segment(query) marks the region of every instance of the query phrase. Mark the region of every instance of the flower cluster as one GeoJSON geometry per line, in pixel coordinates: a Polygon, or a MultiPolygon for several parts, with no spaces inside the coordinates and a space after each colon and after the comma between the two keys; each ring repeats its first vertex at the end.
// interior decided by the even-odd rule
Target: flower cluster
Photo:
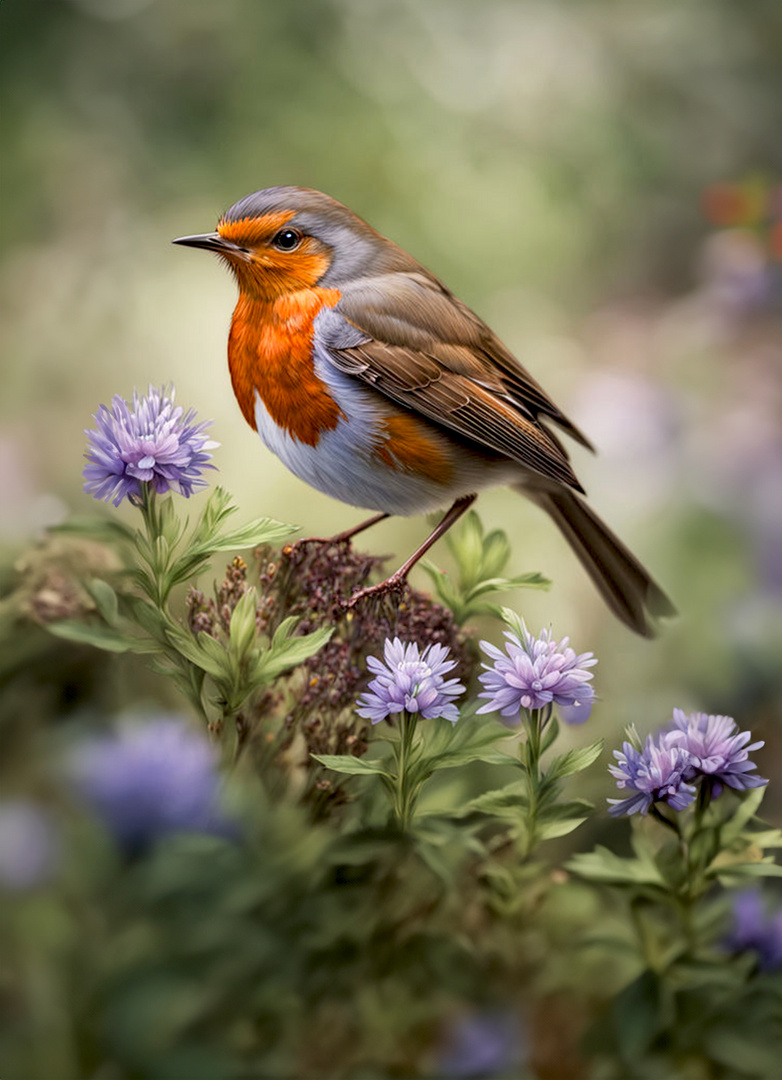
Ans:
{"type": "Polygon", "coordinates": [[[216,753],[205,737],[178,717],[163,717],[146,724],[127,724],[114,733],[89,739],[76,750],[70,763],[70,775],[81,796],[97,813],[125,850],[135,851],[143,848],[160,836],[182,831],[224,834],[227,830],[227,821],[220,809],[216,753]]]}
{"type": "Polygon", "coordinates": [[[751,738],[750,732],[741,732],[731,717],[693,713],[689,716],[679,709],[675,709],[670,727],[654,736],[648,736],[643,748],[626,741],[620,751],[613,751],[617,763],[608,767],[620,788],[634,793],[625,799],[609,799],[611,814],[615,816],[622,814],[647,813],[655,802],[664,802],[678,812],[694,801],[697,783],[709,783],[711,796],[719,796],[725,784],[739,791],[760,786],[768,782],[754,774],[755,763],[748,760],[748,753],[763,746],[762,741],[747,745],[751,738]]]}
{"type": "Polygon", "coordinates": [[[368,690],[358,700],[358,713],[375,724],[391,715],[403,712],[418,713],[425,719],[445,718],[453,723],[458,720],[458,711],[453,699],[459,696],[466,688],[456,679],[445,680],[444,676],[456,666],[456,661],[448,659],[449,649],[439,644],[431,644],[420,653],[417,643],[404,644],[399,638],[385,640],[384,662],[372,656],[367,658],[367,666],[377,676],[369,683],[368,690]]]}
{"type": "Polygon", "coordinates": [[[668,745],[663,737],[656,739],[649,735],[641,751],[625,740],[620,751],[613,751],[618,764],[609,766],[609,770],[616,779],[618,789],[632,789],[634,794],[625,800],[611,799],[607,800],[612,804],[609,812],[614,815],[622,814],[647,813],[655,801],[664,801],[675,810],[682,810],[695,799],[695,788],[684,781],[690,765],[690,756],[680,747],[668,745]]]}
{"type": "Polygon", "coordinates": [[[569,646],[567,637],[558,642],[553,639],[550,630],[542,630],[538,638],[533,638],[522,621],[520,637],[511,631],[504,632],[507,642],[504,652],[484,640],[480,646],[493,663],[482,665],[486,670],[479,678],[485,689],[479,696],[488,700],[478,713],[498,712],[507,726],[517,726],[521,721],[521,710],[539,710],[553,703],[561,707],[563,718],[570,723],[580,723],[586,720],[591,712],[594,691],[590,683],[594,675],[587,670],[598,662],[591,651],[578,655],[569,646]]]}
{"type": "Polygon", "coordinates": [[[518,1018],[509,1011],[482,1010],[451,1018],[444,1031],[437,1062],[438,1074],[452,1079],[485,1077],[515,1073],[527,1049],[527,1036],[518,1018]]]}
{"type": "Polygon", "coordinates": [[[782,969],[782,908],[771,915],[767,912],[761,892],[756,889],[748,889],[737,894],[734,899],[732,909],[732,925],[725,943],[729,950],[736,953],[751,950],[758,954],[758,966],[765,971],[774,971],[782,969]]]}
{"type": "Polygon", "coordinates": [[[755,763],[748,760],[749,753],[762,747],[764,743],[760,741],[747,745],[751,738],[751,732],[740,732],[736,723],[731,717],[697,712],[688,715],[679,709],[673,709],[673,729],[666,734],[670,744],[681,746],[690,756],[689,780],[702,776],[711,778],[715,795],[720,794],[723,784],[740,791],[765,785],[767,781],[755,775],[749,775],[756,767],[755,763]]]}
{"type": "Polygon", "coordinates": [[[147,396],[140,397],[134,390],[132,408],[118,394],[113,397],[111,411],[102,404],[94,416],[98,429],[84,431],[88,437],[87,464],[83,471],[85,492],[105,501],[112,501],[118,506],[124,498],[140,496],[143,483],[148,483],[158,494],[173,491],[188,497],[207,484],[201,475],[203,468],[212,468],[208,451],[219,444],[209,441],[204,431],[212,421],[196,423],[196,413],[191,409],[184,413],[182,407],[175,407],[173,389],[168,393],[150,386],[147,396]]]}

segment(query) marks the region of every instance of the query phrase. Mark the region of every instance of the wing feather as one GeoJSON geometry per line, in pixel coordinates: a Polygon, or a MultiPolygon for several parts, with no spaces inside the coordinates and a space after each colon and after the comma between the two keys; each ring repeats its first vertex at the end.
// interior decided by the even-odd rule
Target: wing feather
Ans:
{"type": "Polygon", "coordinates": [[[422,272],[395,273],[346,286],[336,307],[322,311],[315,325],[318,338],[336,368],[371,384],[390,398],[484,448],[508,456],[540,474],[582,491],[561,444],[540,422],[548,418],[587,445],[586,440],[481,321],[437,282],[422,272]]]}

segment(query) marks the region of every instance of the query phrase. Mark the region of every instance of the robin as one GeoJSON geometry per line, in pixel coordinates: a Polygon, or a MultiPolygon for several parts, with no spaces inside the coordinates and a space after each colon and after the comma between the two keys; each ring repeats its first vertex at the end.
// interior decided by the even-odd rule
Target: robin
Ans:
{"type": "Polygon", "coordinates": [[[321,491],[354,506],[377,511],[374,517],[332,539],[343,541],[390,515],[413,515],[450,507],[429,537],[387,581],[354,594],[350,602],[400,586],[418,560],[471,505],[481,489],[507,484],[551,515],[615,615],[638,634],[652,635],[651,618],[675,613],[671,603],[641,564],[578,495],[584,493],[552,424],[588,448],[592,445],[491,331],[489,327],[413,257],[330,196],[311,189],[283,186],[259,191],[240,199],[222,216],[214,233],[181,237],[173,243],[211,250],[228,264],[240,289],[229,332],[228,359],[233,389],[245,419],[294,474],[321,491]]]}

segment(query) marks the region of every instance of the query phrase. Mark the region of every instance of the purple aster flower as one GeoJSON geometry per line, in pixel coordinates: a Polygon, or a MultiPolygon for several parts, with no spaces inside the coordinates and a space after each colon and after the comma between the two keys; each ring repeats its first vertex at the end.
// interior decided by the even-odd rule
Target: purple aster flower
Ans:
{"type": "Polygon", "coordinates": [[[167,393],[150,386],[147,396],[140,398],[134,390],[132,408],[119,396],[114,396],[111,411],[102,405],[94,416],[98,429],[84,431],[88,437],[87,464],[83,471],[85,492],[118,506],[125,497],[140,496],[142,483],[150,483],[155,491],[161,494],[171,490],[188,497],[207,484],[200,475],[204,468],[212,468],[208,451],[220,444],[208,440],[204,432],[212,421],[197,423],[194,409],[184,413],[182,408],[174,405],[174,390],[167,393]]]}
{"type": "Polygon", "coordinates": [[[482,1011],[451,1019],[446,1029],[442,1046],[438,1058],[438,1076],[450,1078],[472,1078],[505,1075],[518,1066],[523,1055],[525,1039],[524,1034],[517,1019],[512,1013],[503,1011],[482,1011]]]}
{"type": "Polygon", "coordinates": [[[163,717],[146,724],[125,724],[114,733],[89,739],[78,748],[71,759],[69,772],[77,789],[123,846],[130,851],[139,850],[158,837],[172,832],[185,831],[225,834],[228,824],[220,809],[216,751],[204,736],[178,717],[163,717]]]}
{"type": "Polygon", "coordinates": [[[656,741],[650,734],[642,750],[625,740],[621,751],[613,751],[618,764],[609,766],[609,770],[616,779],[618,788],[631,790],[635,793],[623,800],[609,799],[610,806],[609,813],[615,816],[622,814],[647,813],[655,801],[663,801],[679,812],[694,800],[696,789],[685,781],[690,764],[690,756],[682,747],[670,744],[667,737],[669,733],[662,733],[656,741]]]}
{"type": "Polygon", "coordinates": [[[50,815],[33,803],[25,800],[10,800],[0,803],[0,888],[9,891],[20,891],[46,884],[56,873],[60,860],[59,833],[50,815]]]}
{"type": "Polygon", "coordinates": [[[714,795],[720,794],[723,784],[738,790],[745,790],[765,785],[768,781],[756,775],[750,775],[757,765],[748,760],[748,754],[764,745],[763,740],[747,746],[751,737],[751,732],[740,732],[734,718],[696,712],[688,715],[678,708],[673,710],[673,730],[666,735],[669,744],[680,746],[690,754],[690,764],[686,779],[691,781],[701,776],[713,778],[714,783],[714,795]]]}
{"type": "Polygon", "coordinates": [[[465,687],[456,679],[445,680],[444,675],[456,667],[456,661],[448,659],[450,649],[438,643],[428,645],[420,655],[417,643],[405,644],[397,637],[393,641],[386,639],[384,647],[384,662],[372,656],[367,657],[367,667],[377,676],[369,684],[367,692],[359,697],[357,713],[375,724],[391,715],[403,712],[418,713],[425,719],[444,718],[454,723],[458,720],[458,710],[452,699],[464,692],[465,687]]]}
{"type": "Polygon", "coordinates": [[[569,646],[567,637],[560,642],[554,641],[549,630],[542,630],[538,638],[533,637],[521,622],[522,640],[512,631],[505,631],[507,642],[504,652],[484,640],[480,646],[493,663],[481,665],[487,670],[478,677],[486,689],[478,695],[489,700],[477,712],[499,712],[507,726],[517,726],[521,721],[521,710],[539,710],[552,703],[564,707],[563,718],[567,723],[582,723],[588,718],[595,692],[590,684],[593,676],[587,669],[598,662],[591,651],[578,655],[569,646]]]}
{"type": "Polygon", "coordinates": [[[751,949],[758,954],[758,966],[765,971],[772,971],[782,969],[782,909],[771,915],[767,912],[761,892],[757,889],[749,889],[738,893],[733,900],[732,911],[732,925],[725,942],[726,947],[731,951],[736,953],[751,949]]]}

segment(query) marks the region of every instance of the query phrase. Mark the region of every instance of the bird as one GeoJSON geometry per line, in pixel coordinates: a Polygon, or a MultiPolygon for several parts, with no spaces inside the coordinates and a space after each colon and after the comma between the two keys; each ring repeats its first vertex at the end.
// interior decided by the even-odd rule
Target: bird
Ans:
{"type": "Polygon", "coordinates": [[[588,505],[557,430],[592,451],[592,445],[485,323],[414,257],[331,196],[302,186],[275,186],[242,197],[221,216],[214,232],[178,237],[172,243],[214,252],[230,269],[240,290],[228,336],[228,365],[234,394],[246,422],[295,475],[320,491],[353,506],[375,511],[372,517],[330,539],[343,542],[391,515],[411,516],[446,509],[433,532],[389,579],[353,594],[350,604],[403,586],[413,565],[463,515],[483,489],[506,484],[544,510],[563,534],[614,615],[638,635],[653,636],[658,618],[676,614],[672,603],[643,566],[588,505]]]}

